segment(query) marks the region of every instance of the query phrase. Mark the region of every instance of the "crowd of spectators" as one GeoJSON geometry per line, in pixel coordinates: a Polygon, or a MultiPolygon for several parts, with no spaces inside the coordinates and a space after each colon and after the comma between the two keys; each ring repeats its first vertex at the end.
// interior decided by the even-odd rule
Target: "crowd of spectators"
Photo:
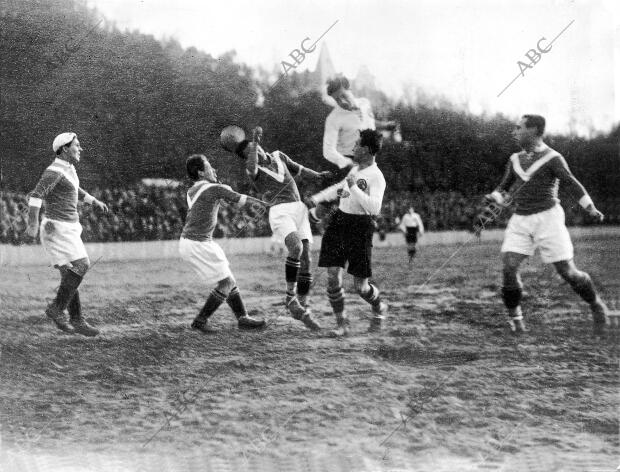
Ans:
{"type": "MultiPolygon", "coordinates": [[[[187,209],[185,198],[186,190],[181,184],[175,188],[139,184],[123,189],[94,189],[91,193],[110,207],[109,215],[96,212],[87,205],[79,204],[80,221],[83,227],[82,237],[85,242],[108,242],[176,239],[180,236],[187,209]]],[[[396,231],[398,220],[412,205],[421,216],[428,231],[453,230],[471,230],[482,207],[481,197],[468,197],[453,191],[400,192],[386,195],[381,217],[378,221],[380,232],[396,231]]],[[[267,213],[223,204],[220,211],[214,237],[220,238],[266,236],[270,235],[267,213]]],[[[35,243],[25,235],[28,214],[27,195],[13,192],[2,192],[0,200],[0,244],[22,244],[35,243]]],[[[620,198],[595,199],[599,209],[606,215],[606,223],[620,224],[620,198]]],[[[573,206],[570,202],[565,206],[568,224],[582,224],[586,222],[583,212],[571,210],[573,206]]],[[[506,212],[493,226],[503,226],[510,213],[506,212]]]]}

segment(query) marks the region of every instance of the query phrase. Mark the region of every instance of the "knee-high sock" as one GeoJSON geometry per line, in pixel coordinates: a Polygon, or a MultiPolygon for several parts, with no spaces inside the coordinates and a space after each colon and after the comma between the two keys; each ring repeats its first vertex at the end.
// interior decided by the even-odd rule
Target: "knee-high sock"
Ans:
{"type": "Polygon", "coordinates": [[[287,286],[287,295],[295,295],[297,286],[297,278],[300,266],[300,260],[293,258],[289,256],[286,260],[285,265],[285,274],[287,286]]]}
{"type": "Polygon", "coordinates": [[[509,310],[513,310],[517,308],[520,304],[521,299],[522,295],[522,288],[519,286],[515,287],[502,287],[502,297],[505,305],[509,310]]]}
{"type": "Polygon", "coordinates": [[[366,293],[361,293],[360,296],[374,308],[378,308],[381,302],[381,298],[379,289],[375,286],[373,284],[369,284],[369,289],[366,293]]]}
{"type": "Polygon", "coordinates": [[[343,313],[344,309],[344,289],[341,287],[330,289],[329,287],[327,291],[329,301],[333,311],[337,315],[343,313]]]}
{"type": "Polygon", "coordinates": [[[569,283],[575,292],[585,301],[591,305],[596,299],[596,290],[592,281],[588,273],[583,272],[579,272],[577,276],[570,279],[569,283]]]}
{"type": "Polygon", "coordinates": [[[299,273],[297,280],[297,292],[299,296],[300,301],[305,301],[309,293],[310,289],[313,279],[312,275],[308,272],[299,273]]]}
{"type": "Polygon", "coordinates": [[[226,301],[229,306],[237,319],[247,315],[247,312],[244,303],[237,286],[235,286],[230,292],[226,301]]]}
{"type": "Polygon", "coordinates": [[[82,319],[81,304],[80,297],[78,288],[76,289],[71,300],[68,305],[68,309],[71,321],[78,321],[82,319]]]}
{"type": "Polygon", "coordinates": [[[59,310],[64,311],[67,307],[73,296],[83,279],[83,277],[70,270],[61,270],[61,281],[55,301],[55,305],[59,310]]]}
{"type": "Polygon", "coordinates": [[[205,322],[219,307],[227,298],[225,294],[216,289],[213,289],[208,297],[206,302],[200,312],[196,318],[196,321],[205,322]]]}

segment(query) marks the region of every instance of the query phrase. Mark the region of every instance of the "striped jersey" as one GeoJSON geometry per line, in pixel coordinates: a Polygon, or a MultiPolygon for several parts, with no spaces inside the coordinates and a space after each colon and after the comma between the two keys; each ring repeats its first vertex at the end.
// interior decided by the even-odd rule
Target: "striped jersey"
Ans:
{"type": "Polygon", "coordinates": [[[30,195],[30,205],[35,206],[41,206],[42,201],[45,201],[45,216],[50,219],[67,222],[79,222],[77,207],[78,199],[82,199],[88,194],[79,187],[79,180],[74,166],[68,162],[62,159],[56,158],[52,164],[46,168],[36,186],[30,195]]]}
{"type": "Polygon", "coordinates": [[[181,236],[183,238],[198,241],[207,241],[212,239],[212,235],[217,223],[217,216],[220,205],[220,201],[224,200],[231,203],[236,203],[240,201],[242,195],[232,190],[230,186],[217,183],[213,183],[205,180],[199,180],[187,191],[187,197],[188,211],[185,224],[181,236]]]}
{"type": "Polygon", "coordinates": [[[283,203],[297,202],[301,201],[298,189],[294,178],[300,174],[303,168],[300,164],[296,163],[281,151],[274,151],[268,154],[258,145],[258,159],[257,172],[255,176],[249,176],[257,191],[261,195],[261,199],[266,202],[268,207],[283,203]]]}
{"type": "Polygon", "coordinates": [[[496,191],[509,191],[515,203],[515,213],[521,215],[529,215],[548,210],[559,203],[558,190],[560,182],[569,186],[569,191],[579,199],[588,193],[571,172],[563,156],[545,144],[543,144],[530,152],[522,151],[511,156],[502,179],[496,191]]]}

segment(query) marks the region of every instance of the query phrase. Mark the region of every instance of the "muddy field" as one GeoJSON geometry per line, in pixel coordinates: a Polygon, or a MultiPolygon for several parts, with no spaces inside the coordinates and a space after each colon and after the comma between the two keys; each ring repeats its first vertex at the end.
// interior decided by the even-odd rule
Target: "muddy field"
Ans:
{"type": "MultiPolygon", "coordinates": [[[[222,307],[212,318],[220,333],[205,337],[189,330],[189,324],[208,293],[188,268],[173,260],[110,263],[104,257],[94,265],[81,290],[84,312],[104,333],[95,339],[60,334],[42,314],[57,285],[57,274],[43,263],[38,267],[0,268],[2,312],[0,383],[1,429],[0,471],[8,471],[294,471],[550,471],[612,472],[619,465],[618,329],[594,337],[586,305],[537,256],[522,268],[526,291],[523,307],[531,332],[517,339],[507,333],[499,292],[499,242],[423,247],[414,263],[408,266],[404,247],[375,250],[375,278],[392,309],[383,333],[367,335],[369,309],[352,291],[352,279],[346,281],[348,313],[352,316],[353,334],[348,339],[331,339],[326,333],[312,334],[283,311],[283,259],[266,255],[231,257],[231,262],[249,309],[269,318],[269,327],[261,333],[238,332],[229,307],[222,307]]],[[[609,299],[620,294],[619,239],[592,236],[575,239],[577,265],[589,271],[609,299]]],[[[322,324],[329,329],[334,325],[325,294],[325,271],[317,270],[312,302],[322,324]]]]}

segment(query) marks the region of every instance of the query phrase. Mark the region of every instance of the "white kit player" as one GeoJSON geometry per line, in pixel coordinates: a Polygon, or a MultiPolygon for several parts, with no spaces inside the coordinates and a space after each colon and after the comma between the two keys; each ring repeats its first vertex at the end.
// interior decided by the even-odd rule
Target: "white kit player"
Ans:
{"type": "Polygon", "coordinates": [[[424,234],[424,227],[422,219],[411,205],[407,213],[404,214],[401,221],[400,220],[399,228],[405,235],[409,260],[410,264],[417,253],[416,245],[419,237],[424,234]]]}
{"type": "Polygon", "coordinates": [[[77,207],[78,199],[94,206],[103,211],[108,212],[106,204],[96,199],[81,188],[74,165],[79,163],[82,149],[75,133],[62,133],[54,139],[52,147],[57,157],[54,161],[44,172],[29,199],[29,212],[27,234],[35,239],[39,231],[39,211],[45,201],[45,213],[41,222],[41,242],[54,267],[60,271],[61,279],[56,298],[46,309],[46,315],[51,318],[59,329],[68,333],[76,333],[88,336],[96,336],[100,331],[87,323],[82,316],[81,302],[78,288],[91,265],[81,237],[82,227],[79,222],[77,207]],[[64,312],[68,308],[70,320],[67,324],[64,312]]]}
{"type": "Polygon", "coordinates": [[[214,286],[201,310],[191,324],[191,328],[206,334],[216,332],[208,323],[211,316],[225,300],[238,320],[238,328],[243,329],[259,329],[265,326],[265,321],[249,316],[223,250],[213,239],[212,235],[217,223],[217,217],[221,201],[242,205],[253,203],[262,204],[260,200],[233,191],[229,186],[218,183],[216,173],[204,155],[196,154],[188,158],[186,164],[188,177],[194,182],[187,195],[188,211],[185,224],[179,242],[179,249],[181,256],[194,270],[201,280],[210,287],[214,286]]]}

